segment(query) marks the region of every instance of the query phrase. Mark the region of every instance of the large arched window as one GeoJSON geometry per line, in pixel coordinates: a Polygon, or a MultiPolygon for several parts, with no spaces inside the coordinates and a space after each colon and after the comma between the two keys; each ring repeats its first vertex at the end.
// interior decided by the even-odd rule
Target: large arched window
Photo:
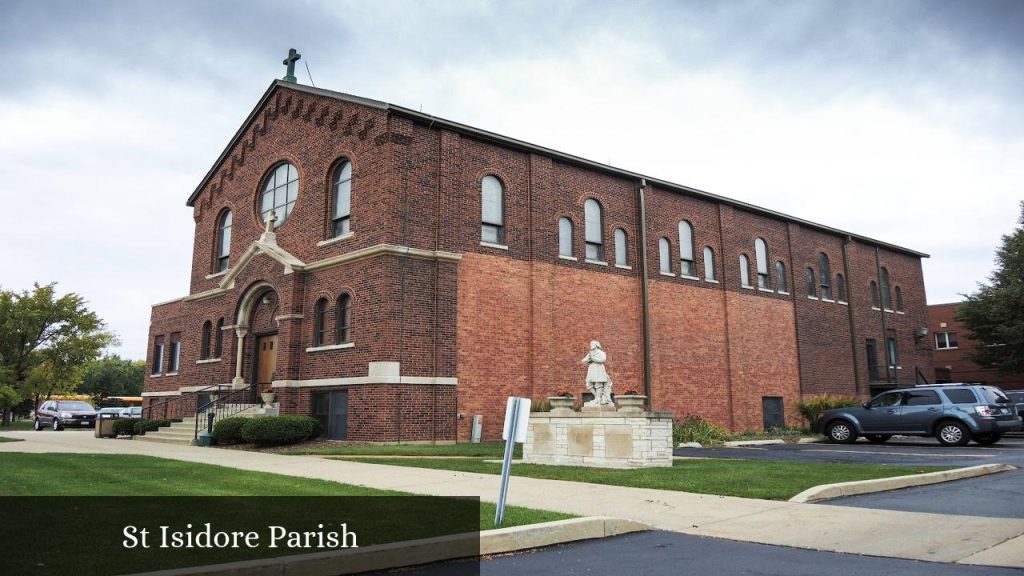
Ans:
{"type": "Polygon", "coordinates": [[[294,166],[289,163],[282,163],[267,175],[261,188],[260,209],[260,215],[263,222],[269,221],[271,213],[276,213],[275,227],[281,226],[291,213],[297,197],[298,187],[298,173],[294,166]]]}
{"type": "Polygon", "coordinates": [[[498,178],[492,175],[488,175],[481,180],[481,209],[482,213],[481,236],[481,241],[496,244],[504,244],[505,240],[504,217],[504,186],[498,178]]]}
{"type": "Polygon", "coordinates": [[[561,217],[558,222],[559,238],[559,256],[573,257],[573,223],[568,217],[561,217]]]}
{"type": "Polygon", "coordinates": [[[318,347],[326,344],[327,324],[327,298],[319,298],[315,304],[314,308],[313,347],[318,347]]]}
{"type": "Polygon", "coordinates": [[[625,231],[621,228],[617,228],[614,233],[615,251],[615,262],[617,266],[628,266],[629,264],[627,241],[627,236],[625,231]]]}
{"type": "Polygon", "coordinates": [[[338,237],[350,233],[351,229],[350,215],[351,207],[352,164],[347,160],[342,162],[335,168],[332,187],[332,237],[338,237]]]}
{"type": "Polygon", "coordinates": [[[670,242],[667,238],[663,237],[659,239],[659,268],[661,273],[666,274],[672,274],[672,270],[670,256],[670,242]]]}
{"type": "Polygon", "coordinates": [[[337,301],[335,315],[335,344],[349,343],[351,339],[351,310],[352,306],[350,294],[344,293],[339,296],[337,301]]]}
{"type": "Polygon", "coordinates": [[[836,274],[835,279],[835,283],[837,295],[837,300],[840,302],[847,302],[847,292],[845,280],[843,274],[836,274]]]}
{"type": "Polygon", "coordinates": [[[210,358],[211,341],[212,331],[212,324],[209,320],[203,323],[201,338],[201,342],[200,359],[205,360],[210,358]]]}
{"type": "Polygon", "coordinates": [[[768,259],[766,243],[762,238],[755,239],[755,255],[758,278],[758,287],[761,289],[770,290],[770,285],[768,267],[768,259]]]}
{"type": "Polygon", "coordinates": [[[708,281],[716,281],[716,277],[714,259],[714,250],[710,247],[705,247],[703,251],[704,267],[704,279],[708,281]]]}
{"type": "Polygon", "coordinates": [[[815,273],[812,267],[807,267],[806,270],[806,285],[807,295],[810,297],[817,298],[817,286],[815,278],[815,273]]]}
{"type": "Polygon", "coordinates": [[[892,308],[890,288],[890,281],[889,274],[886,268],[884,267],[880,268],[881,298],[882,308],[885,310],[891,310],[892,308]]]}
{"type": "Polygon", "coordinates": [[[213,356],[216,358],[222,358],[224,318],[220,318],[216,325],[216,332],[214,336],[214,345],[213,356]]]}
{"type": "Polygon", "coordinates": [[[778,261],[775,266],[776,270],[776,284],[778,292],[784,294],[788,293],[786,270],[785,264],[781,261],[778,261]]]}
{"type": "Polygon", "coordinates": [[[819,253],[818,258],[818,271],[821,284],[821,298],[827,300],[832,300],[831,276],[829,258],[825,253],[819,253]]]}
{"type": "Polygon", "coordinates": [[[595,199],[587,199],[584,205],[585,227],[585,259],[595,261],[603,261],[604,257],[602,213],[600,204],[595,199]]]}
{"type": "Polygon", "coordinates": [[[740,274],[741,286],[744,287],[751,288],[750,276],[749,271],[750,273],[749,257],[745,254],[740,254],[739,257],[740,274]]]}
{"type": "Polygon", "coordinates": [[[693,236],[692,224],[684,220],[679,222],[678,226],[679,238],[680,264],[680,276],[696,277],[696,268],[694,259],[693,236]]]}
{"type": "Polygon", "coordinates": [[[880,304],[879,299],[879,292],[877,283],[874,281],[870,281],[870,294],[871,306],[875,309],[879,309],[880,304]]]}
{"type": "Polygon", "coordinates": [[[230,210],[224,210],[217,221],[216,238],[216,257],[215,272],[227,271],[229,264],[232,222],[232,214],[230,210]]]}

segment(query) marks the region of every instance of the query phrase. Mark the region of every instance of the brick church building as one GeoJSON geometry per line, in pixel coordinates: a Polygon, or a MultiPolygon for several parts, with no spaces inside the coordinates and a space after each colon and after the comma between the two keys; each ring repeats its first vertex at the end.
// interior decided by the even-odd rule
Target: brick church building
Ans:
{"type": "Polygon", "coordinates": [[[147,405],[190,402],[237,390],[274,391],[282,414],[314,414],[327,424],[329,437],[371,441],[467,441],[473,416],[482,415],[484,438],[498,438],[507,396],[541,398],[563,391],[581,394],[586,368],[579,363],[592,339],[603,343],[615,392],[647,393],[651,408],[702,417],[736,431],[782,423],[801,425],[794,403],[803,397],[825,394],[861,396],[896,385],[911,385],[934,373],[920,253],[666,181],[612,167],[394,105],[285,81],[274,81],[187,201],[196,223],[189,295],[153,306],[144,397],[147,405]]]}

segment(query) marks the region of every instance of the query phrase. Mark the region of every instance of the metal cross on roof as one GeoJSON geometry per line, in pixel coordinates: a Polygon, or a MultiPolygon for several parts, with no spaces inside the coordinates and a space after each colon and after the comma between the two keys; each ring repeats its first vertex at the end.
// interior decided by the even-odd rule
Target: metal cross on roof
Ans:
{"type": "Polygon", "coordinates": [[[288,57],[281,63],[287,66],[287,71],[286,76],[282,79],[286,82],[295,83],[297,82],[294,72],[295,62],[301,58],[301,55],[294,48],[290,48],[288,57]]]}

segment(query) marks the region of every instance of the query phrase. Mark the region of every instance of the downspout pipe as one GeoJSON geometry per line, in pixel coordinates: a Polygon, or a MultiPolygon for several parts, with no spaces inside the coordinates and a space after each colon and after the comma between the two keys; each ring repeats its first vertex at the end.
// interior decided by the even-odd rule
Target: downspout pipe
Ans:
{"type": "Polygon", "coordinates": [[[639,253],[639,258],[641,277],[641,312],[642,334],[643,376],[643,388],[648,410],[653,410],[653,400],[651,382],[651,353],[650,334],[648,252],[647,229],[645,199],[646,179],[641,178],[637,198],[638,205],[639,253]]]}

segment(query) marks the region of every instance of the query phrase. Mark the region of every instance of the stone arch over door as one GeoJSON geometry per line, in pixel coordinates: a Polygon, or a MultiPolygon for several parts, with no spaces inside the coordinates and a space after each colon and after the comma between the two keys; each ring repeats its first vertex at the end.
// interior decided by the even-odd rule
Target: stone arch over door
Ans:
{"type": "Polygon", "coordinates": [[[276,322],[275,318],[280,305],[278,291],[271,283],[264,281],[254,283],[248,288],[240,299],[237,307],[235,321],[235,329],[237,340],[235,375],[232,381],[233,388],[242,388],[246,386],[245,375],[246,353],[258,331],[268,332],[276,322]]]}

